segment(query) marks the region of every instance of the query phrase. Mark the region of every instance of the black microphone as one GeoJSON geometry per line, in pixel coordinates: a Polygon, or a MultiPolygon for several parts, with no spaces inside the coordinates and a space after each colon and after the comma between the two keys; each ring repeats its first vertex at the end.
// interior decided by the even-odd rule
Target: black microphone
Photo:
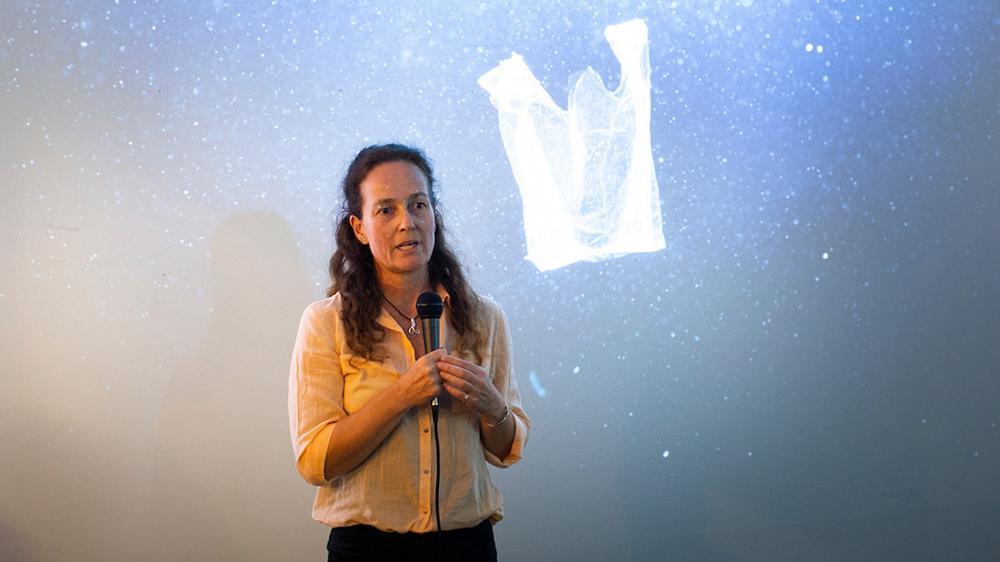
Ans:
{"type": "Polygon", "coordinates": [[[421,329],[423,336],[423,341],[426,354],[440,347],[440,319],[442,315],[444,306],[443,300],[438,294],[431,292],[424,292],[418,298],[416,304],[417,313],[421,320],[421,329]]]}
{"type": "MultiPolygon", "coordinates": [[[[442,298],[434,292],[425,292],[418,296],[416,303],[417,313],[421,320],[421,331],[423,339],[425,354],[441,347],[440,342],[440,319],[443,313],[444,305],[442,298]]],[[[435,397],[431,403],[437,467],[435,485],[435,512],[437,523],[437,530],[441,531],[440,502],[440,447],[438,429],[439,399],[435,397]]]]}
{"type": "MultiPolygon", "coordinates": [[[[421,320],[421,332],[423,336],[424,349],[426,354],[441,347],[440,342],[440,319],[442,315],[444,306],[442,298],[437,294],[433,292],[424,292],[418,298],[416,304],[417,313],[421,320]]],[[[432,402],[433,407],[438,407],[438,400],[436,397],[432,402]]]]}

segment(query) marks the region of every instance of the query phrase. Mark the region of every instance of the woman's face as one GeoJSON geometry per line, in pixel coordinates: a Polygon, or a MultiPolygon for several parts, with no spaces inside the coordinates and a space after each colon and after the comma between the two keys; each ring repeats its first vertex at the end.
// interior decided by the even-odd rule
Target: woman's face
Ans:
{"type": "Polygon", "coordinates": [[[426,177],[417,166],[407,161],[393,161],[379,164],[369,172],[360,185],[362,208],[362,217],[351,216],[350,221],[357,239],[370,247],[380,278],[384,279],[385,274],[404,275],[426,267],[430,259],[434,246],[435,219],[430,201],[426,177]]]}

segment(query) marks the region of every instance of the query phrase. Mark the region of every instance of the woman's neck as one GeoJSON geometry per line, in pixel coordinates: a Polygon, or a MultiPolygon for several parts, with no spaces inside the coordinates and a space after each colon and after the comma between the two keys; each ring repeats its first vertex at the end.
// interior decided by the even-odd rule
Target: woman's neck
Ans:
{"type": "Polygon", "coordinates": [[[396,274],[390,275],[378,274],[378,284],[384,296],[393,304],[406,314],[415,313],[415,303],[420,294],[431,289],[427,268],[407,274],[396,274]]]}

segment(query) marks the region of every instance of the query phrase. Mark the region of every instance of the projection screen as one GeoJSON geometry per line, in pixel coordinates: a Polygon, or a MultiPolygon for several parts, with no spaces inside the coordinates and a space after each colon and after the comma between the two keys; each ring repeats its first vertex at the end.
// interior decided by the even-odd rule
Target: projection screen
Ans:
{"type": "Polygon", "coordinates": [[[314,490],[295,473],[286,408],[289,358],[304,306],[325,296],[340,180],[350,159],[367,144],[395,141],[422,147],[434,162],[445,225],[475,289],[502,304],[510,321],[516,375],[532,429],[522,462],[492,474],[505,496],[504,519],[494,527],[501,560],[995,560],[1000,550],[1000,141],[1000,11],[996,2],[378,2],[145,2],[111,1],[4,2],[0,8],[0,258],[0,560],[315,560],[324,558],[328,530],[309,516],[314,490]],[[519,122],[563,130],[505,135],[516,114],[495,104],[505,83],[480,84],[481,77],[518,56],[548,112],[519,122]],[[522,165],[533,157],[550,168],[551,192],[533,190],[522,165]],[[616,53],[605,30],[638,20],[648,36],[629,26],[616,53]],[[523,139],[548,139],[528,151],[523,139]]]}

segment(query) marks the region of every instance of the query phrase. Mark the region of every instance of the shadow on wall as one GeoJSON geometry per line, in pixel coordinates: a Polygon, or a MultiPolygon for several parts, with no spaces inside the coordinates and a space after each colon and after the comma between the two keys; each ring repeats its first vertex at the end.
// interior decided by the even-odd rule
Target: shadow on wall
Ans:
{"type": "Polygon", "coordinates": [[[312,491],[295,473],[287,422],[287,377],[290,353],[301,311],[314,295],[302,265],[292,231],[280,216],[267,212],[246,212],[229,217],[216,231],[211,245],[212,307],[209,330],[202,349],[188,362],[180,364],[168,383],[156,433],[150,518],[160,544],[155,548],[165,560],[260,560],[305,559],[323,552],[325,531],[310,519],[312,491]]]}
{"type": "Polygon", "coordinates": [[[31,560],[30,551],[26,543],[20,539],[14,528],[0,520],[0,560],[7,562],[18,562],[31,560]]]}

